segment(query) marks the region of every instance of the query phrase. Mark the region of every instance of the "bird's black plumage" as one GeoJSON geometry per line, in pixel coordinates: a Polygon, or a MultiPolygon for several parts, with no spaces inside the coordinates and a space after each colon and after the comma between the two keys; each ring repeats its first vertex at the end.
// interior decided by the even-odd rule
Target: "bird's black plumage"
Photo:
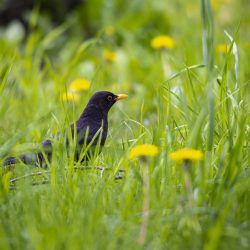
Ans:
{"type": "MultiPolygon", "coordinates": [[[[110,92],[106,91],[99,91],[94,94],[90,99],[88,103],[80,116],[77,121],[70,126],[72,138],[76,136],[76,140],[77,146],[75,154],[75,160],[78,161],[82,147],[86,146],[91,144],[91,150],[100,142],[100,149],[105,143],[108,131],[108,113],[111,107],[119,100],[127,98],[127,95],[116,95],[110,92]]],[[[50,162],[51,158],[53,144],[52,140],[46,140],[42,142],[42,148],[48,159],[50,162]]],[[[44,153],[38,153],[37,158],[37,162],[40,167],[44,164],[44,153]]],[[[5,160],[5,165],[7,165],[16,163],[16,159],[14,157],[10,157],[5,160]]],[[[19,157],[24,163],[28,163],[27,155],[23,155],[19,157]]],[[[67,144],[69,144],[69,139],[67,139],[67,144]]]]}

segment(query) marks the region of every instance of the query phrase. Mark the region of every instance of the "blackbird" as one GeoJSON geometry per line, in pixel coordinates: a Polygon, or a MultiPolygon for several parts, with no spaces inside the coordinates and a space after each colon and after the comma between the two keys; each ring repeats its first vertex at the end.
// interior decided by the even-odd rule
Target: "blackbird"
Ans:
{"type": "MultiPolygon", "coordinates": [[[[99,91],[94,94],[90,99],[87,105],[80,116],[77,121],[70,126],[71,133],[73,140],[76,135],[76,140],[75,161],[87,161],[91,154],[95,149],[96,146],[99,145],[100,149],[104,146],[106,139],[108,131],[108,113],[113,104],[120,100],[125,99],[129,96],[122,94],[116,95],[110,92],[106,91],[99,91]],[[88,149],[83,159],[79,159],[81,151],[84,151],[84,147],[88,149]]],[[[45,154],[49,162],[51,160],[53,143],[52,140],[44,140],[42,144],[43,153],[39,152],[35,157],[35,162],[40,168],[45,164],[45,154]]],[[[32,161],[30,155],[22,155],[18,158],[26,164],[34,163],[34,156],[32,161]]],[[[11,165],[17,163],[18,159],[14,157],[9,157],[4,161],[4,165],[11,165]]],[[[69,145],[69,138],[66,139],[66,144],[69,145]]]]}

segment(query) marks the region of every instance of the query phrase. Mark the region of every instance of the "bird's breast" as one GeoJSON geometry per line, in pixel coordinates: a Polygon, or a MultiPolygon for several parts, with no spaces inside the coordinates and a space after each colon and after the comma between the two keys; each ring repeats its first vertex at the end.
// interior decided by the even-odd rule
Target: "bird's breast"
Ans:
{"type": "Polygon", "coordinates": [[[88,144],[97,145],[99,142],[102,147],[105,143],[108,131],[108,123],[107,119],[88,119],[86,123],[86,121],[78,121],[77,126],[77,143],[81,145],[88,144]]]}

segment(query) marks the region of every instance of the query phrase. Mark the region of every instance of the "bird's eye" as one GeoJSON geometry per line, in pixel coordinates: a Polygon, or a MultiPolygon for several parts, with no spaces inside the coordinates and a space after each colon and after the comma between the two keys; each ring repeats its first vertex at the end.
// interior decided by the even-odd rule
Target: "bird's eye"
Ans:
{"type": "Polygon", "coordinates": [[[108,101],[112,101],[113,97],[112,99],[112,96],[108,96],[107,99],[108,101]]]}

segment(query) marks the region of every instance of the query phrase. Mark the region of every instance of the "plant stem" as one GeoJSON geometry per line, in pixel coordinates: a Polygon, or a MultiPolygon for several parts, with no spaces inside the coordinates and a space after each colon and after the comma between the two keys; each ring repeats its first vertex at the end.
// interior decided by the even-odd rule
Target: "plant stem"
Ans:
{"type": "Polygon", "coordinates": [[[149,199],[149,175],[148,170],[149,172],[148,166],[144,166],[143,169],[143,194],[144,196],[143,201],[142,216],[142,220],[140,230],[139,239],[138,237],[138,242],[140,245],[144,245],[146,237],[148,225],[149,207],[150,200],[149,199]]]}

